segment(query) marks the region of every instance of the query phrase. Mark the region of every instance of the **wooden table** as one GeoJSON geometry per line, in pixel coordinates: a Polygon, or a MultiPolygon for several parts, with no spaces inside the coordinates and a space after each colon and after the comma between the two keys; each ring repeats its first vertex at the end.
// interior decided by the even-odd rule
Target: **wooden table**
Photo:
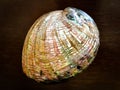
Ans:
{"type": "Polygon", "coordinates": [[[27,90],[120,90],[120,36],[120,0],[0,0],[0,90],[22,90],[26,89],[27,90]],[[54,10],[63,9],[68,6],[75,7],[83,10],[93,17],[98,26],[100,32],[101,44],[97,55],[94,61],[88,68],[89,69],[84,70],[83,73],[79,74],[75,77],[62,82],[61,83],[47,84],[38,83],[31,79],[27,78],[25,74],[23,74],[21,64],[21,57],[22,49],[25,37],[29,29],[36,19],[40,16],[46,13],[54,10]]]}

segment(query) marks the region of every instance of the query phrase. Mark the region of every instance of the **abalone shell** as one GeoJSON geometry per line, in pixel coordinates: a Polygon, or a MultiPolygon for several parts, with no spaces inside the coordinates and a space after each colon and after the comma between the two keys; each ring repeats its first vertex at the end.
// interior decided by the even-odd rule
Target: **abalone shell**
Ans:
{"type": "Polygon", "coordinates": [[[67,9],[61,10],[53,11],[46,14],[37,19],[30,29],[26,37],[24,44],[22,55],[22,65],[24,73],[29,77],[39,82],[52,81],[57,81],[68,78],[74,76],[78,73],[82,72],[86,67],[88,67],[93,60],[96,55],[99,45],[99,32],[97,27],[94,21],[88,14],[81,10],[74,8],[68,7],[67,9]]]}

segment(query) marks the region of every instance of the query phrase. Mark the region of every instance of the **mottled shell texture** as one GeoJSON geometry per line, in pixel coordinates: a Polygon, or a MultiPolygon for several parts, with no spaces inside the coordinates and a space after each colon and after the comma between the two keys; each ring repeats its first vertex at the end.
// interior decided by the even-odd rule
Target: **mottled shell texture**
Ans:
{"type": "Polygon", "coordinates": [[[52,81],[57,81],[71,77],[79,73],[89,65],[93,60],[97,52],[99,45],[99,33],[96,25],[92,18],[87,14],[81,10],[74,8],[70,8],[70,7],[63,10],[61,10],[50,12],[44,15],[37,19],[37,21],[33,24],[28,33],[26,37],[23,49],[22,56],[22,65],[24,73],[29,77],[39,82],[52,81]]]}

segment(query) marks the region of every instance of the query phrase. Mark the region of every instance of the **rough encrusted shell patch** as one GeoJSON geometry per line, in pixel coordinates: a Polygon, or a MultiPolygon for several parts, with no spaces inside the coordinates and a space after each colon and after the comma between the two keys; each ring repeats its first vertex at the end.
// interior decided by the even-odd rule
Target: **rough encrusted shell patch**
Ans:
{"type": "Polygon", "coordinates": [[[26,37],[23,49],[22,56],[22,65],[24,73],[29,77],[36,80],[37,81],[52,81],[59,80],[71,77],[78,73],[79,73],[90,64],[93,60],[97,52],[99,45],[99,33],[96,25],[92,18],[87,14],[81,10],[74,8],[70,8],[70,7],[63,10],[53,11],[42,16],[33,24],[28,33],[26,37]]]}

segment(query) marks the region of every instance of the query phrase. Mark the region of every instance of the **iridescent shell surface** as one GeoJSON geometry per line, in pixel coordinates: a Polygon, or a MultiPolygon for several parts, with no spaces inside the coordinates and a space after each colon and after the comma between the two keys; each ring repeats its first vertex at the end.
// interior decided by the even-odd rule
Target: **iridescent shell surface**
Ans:
{"type": "Polygon", "coordinates": [[[89,65],[93,60],[97,52],[99,45],[99,33],[96,25],[92,18],[87,14],[81,10],[74,8],[72,8],[68,7],[67,9],[50,12],[44,15],[37,19],[37,21],[33,24],[28,33],[26,37],[23,49],[22,56],[22,65],[24,73],[29,77],[39,82],[44,81],[56,81],[67,78],[71,77],[79,73],[89,65]]]}

